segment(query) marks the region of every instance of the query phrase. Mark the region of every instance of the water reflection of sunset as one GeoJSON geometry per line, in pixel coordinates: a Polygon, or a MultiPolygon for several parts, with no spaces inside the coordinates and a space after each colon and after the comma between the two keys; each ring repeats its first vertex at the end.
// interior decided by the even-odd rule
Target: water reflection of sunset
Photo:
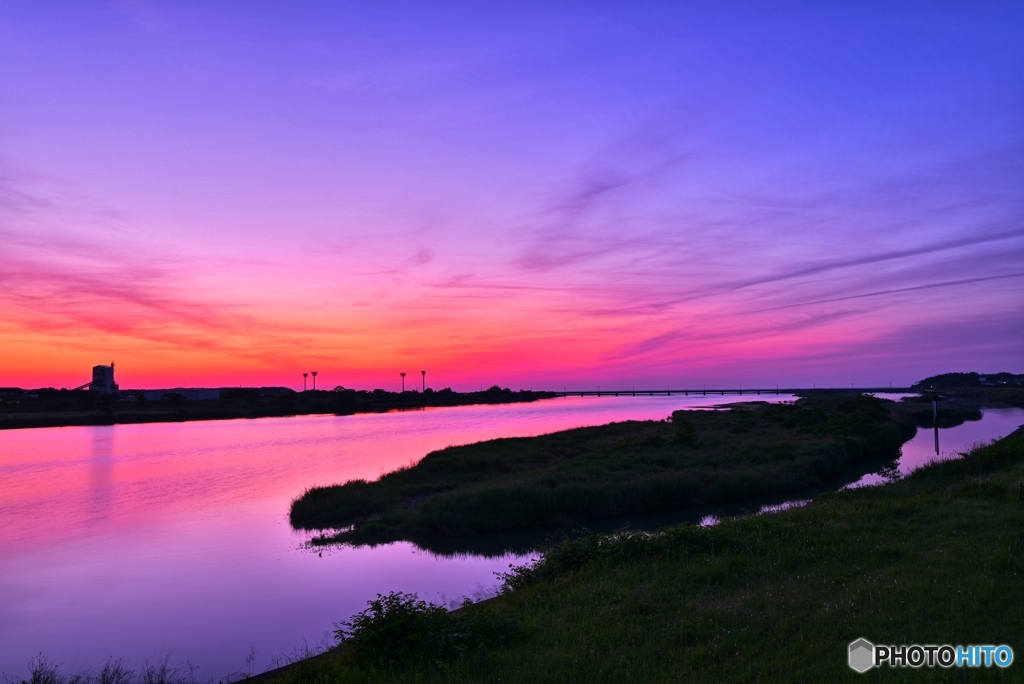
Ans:
{"type": "Polygon", "coordinates": [[[495,571],[505,571],[511,558],[437,558],[408,544],[317,555],[299,548],[305,536],[293,531],[287,521],[290,501],[311,485],[377,476],[445,446],[507,436],[539,434],[575,426],[633,418],[664,418],[676,407],[706,403],[705,398],[662,397],[554,399],[530,404],[482,406],[337,417],[322,416],[42,429],[6,430],[0,463],[0,625],[19,624],[17,633],[6,630],[0,672],[21,672],[24,654],[33,655],[44,645],[49,656],[69,660],[77,653],[115,653],[152,660],[170,648],[219,673],[238,667],[254,644],[264,655],[288,653],[304,639],[315,644],[332,623],[362,607],[367,597],[396,587],[450,600],[493,588],[495,571]]]}

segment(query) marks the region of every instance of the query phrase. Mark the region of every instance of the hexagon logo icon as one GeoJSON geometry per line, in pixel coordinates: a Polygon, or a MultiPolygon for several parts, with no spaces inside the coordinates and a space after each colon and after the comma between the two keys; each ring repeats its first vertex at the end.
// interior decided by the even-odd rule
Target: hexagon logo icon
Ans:
{"type": "Polygon", "coordinates": [[[848,663],[850,668],[859,673],[863,673],[874,667],[874,645],[865,639],[860,638],[849,644],[848,659],[848,663]]]}

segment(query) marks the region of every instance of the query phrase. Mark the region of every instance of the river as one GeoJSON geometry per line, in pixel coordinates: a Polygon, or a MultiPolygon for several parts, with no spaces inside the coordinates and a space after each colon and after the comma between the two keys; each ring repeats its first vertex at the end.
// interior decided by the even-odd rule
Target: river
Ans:
{"type": "MultiPolygon", "coordinates": [[[[29,660],[41,653],[67,672],[99,668],[112,656],[133,667],[167,658],[172,665],[187,661],[198,668],[199,679],[221,679],[232,673],[259,673],[281,656],[329,638],[333,624],[362,609],[376,593],[403,590],[440,603],[489,595],[498,584],[495,575],[529,556],[437,556],[405,543],[313,553],[287,522],[288,504],[308,486],[376,476],[445,446],[507,436],[525,436],[624,419],[661,419],[676,409],[748,399],[752,397],[567,397],[528,404],[477,406],[378,414],[13,430],[0,432],[0,674],[25,677],[29,660]]],[[[949,456],[973,443],[1006,435],[1024,421],[1024,409],[986,409],[983,420],[940,431],[943,451],[949,456]]],[[[903,449],[908,469],[932,456],[932,431],[923,430],[903,449]]]]}

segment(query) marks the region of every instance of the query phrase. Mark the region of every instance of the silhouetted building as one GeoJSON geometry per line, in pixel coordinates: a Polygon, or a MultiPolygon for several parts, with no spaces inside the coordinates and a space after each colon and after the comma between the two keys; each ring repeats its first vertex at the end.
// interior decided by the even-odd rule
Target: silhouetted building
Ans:
{"type": "Polygon", "coordinates": [[[114,364],[112,361],[109,366],[103,365],[98,365],[93,367],[93,378],[89,386],[90,391],[103,395],[112,395],[118,393],[118,386],[114,380],[114,364]]]}

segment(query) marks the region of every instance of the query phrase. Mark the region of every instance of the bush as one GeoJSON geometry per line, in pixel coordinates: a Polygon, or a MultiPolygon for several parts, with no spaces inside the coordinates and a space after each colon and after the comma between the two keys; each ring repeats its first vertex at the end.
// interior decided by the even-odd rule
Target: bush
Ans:
{"type": "Polygon", "coordinates": [[[683,415],[683,412],[679,411],[672,414],[672,422],[675,427],[675,443],[691,445],[697,441],[697,435],[696,430],[692,422],[683,415]]]}
{"type": "Polygon", "coordinates": [[[512,630],[511,622],[499,620],[486,610],[465,610],[473,604],[469,599],[465,599],[460,610],[450,612],[442,606],[421,600],[415,593],[391,592],[368,602],[368,608],[340,624],[334,634],[341,644],[349,648],[356,659],[367,663],[393,665],[420,659],[450,658],[466,651],[504,642],[512,630]]]}

